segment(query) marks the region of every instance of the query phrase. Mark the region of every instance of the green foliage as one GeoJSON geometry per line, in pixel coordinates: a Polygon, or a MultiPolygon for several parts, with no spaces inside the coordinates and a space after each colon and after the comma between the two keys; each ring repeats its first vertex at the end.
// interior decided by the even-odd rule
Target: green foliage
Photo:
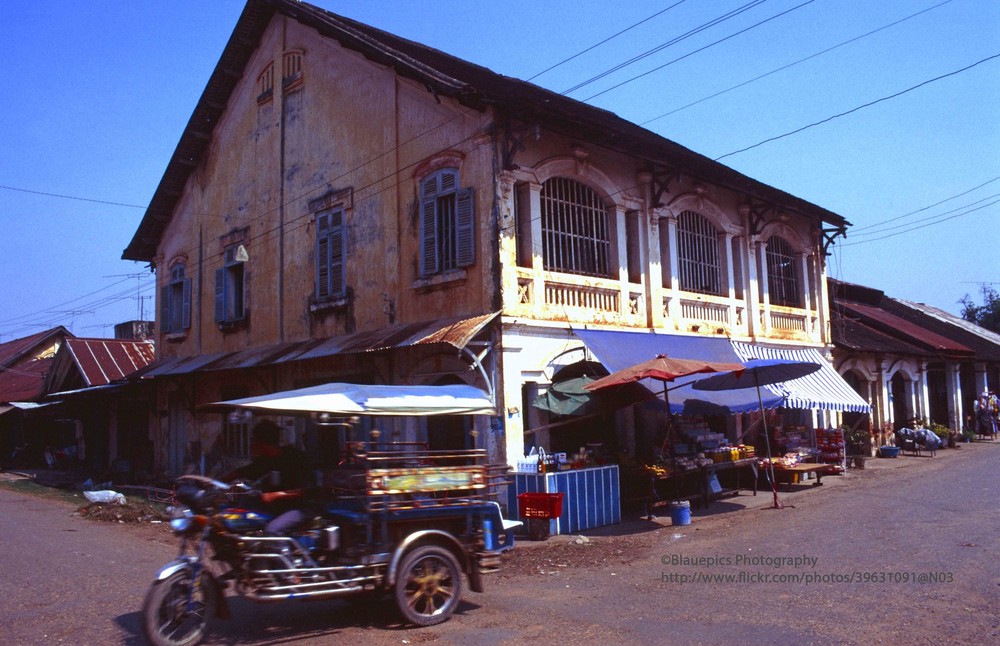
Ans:
{"type": "Polygon", "coordinates": [[[980,290],[983,301],[983,305],[977,305],[967,293],[959,302],[962,306],[961,315],[963,319],[975,323],[981,327],[996,333],[1000,333],[1000,293],[988,284],[983,284],[980,290]]]}
{"type": "Polygon", "coordinates": [[[936,434],[940,438],[945,441],[949,439],[951,431],[948,427],[937,423],[932,423],[929,429],[936,434]]]}

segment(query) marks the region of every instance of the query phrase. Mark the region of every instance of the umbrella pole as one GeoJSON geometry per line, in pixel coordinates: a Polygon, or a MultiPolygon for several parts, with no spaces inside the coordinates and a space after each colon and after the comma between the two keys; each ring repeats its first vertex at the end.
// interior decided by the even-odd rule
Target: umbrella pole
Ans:
{"type": "Polygon", "coordinates": [[[666,409],[666,427],[664,445],[669,441],[669,445],[672,457],[671,466],[671,477],[674,483],[674,501],[679,501],[679,480],[677,476],[677,470],[676,466],[677,462],[675,442],[673,442],[672,431],[672,419],[666,382],[663,382],[664,398],[666,409]]]}
{"type": "Polygon", "coordinates": [[[769,433],[766,421],[766,414],[763,407],[760,389],[759,379],[755,371],[755,382],[762,419],[761,420],[764,434],[768,460],[768,465],[773,495],[773,508],[778,509],[784,508],[780,502],[779,502],[772,458],[769,440],[769,433]]]}

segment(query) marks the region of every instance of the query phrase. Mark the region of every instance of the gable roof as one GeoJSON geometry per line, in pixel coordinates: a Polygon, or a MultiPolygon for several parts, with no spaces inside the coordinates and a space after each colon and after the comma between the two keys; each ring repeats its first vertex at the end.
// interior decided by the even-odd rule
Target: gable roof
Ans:
{"type": "Polygon", "coordinates": [[[126,378],[151,364],[155,360],[154,345],[151,341],[141,341],[117,339],[73,338],[67,340],[56,356],[45,382],[45,391],[50,392],[66,390],[72,388],[85,388],[103,385],[126,378]]]}
{"type": "Polygon", "coordinates": [[[46,375],[52,363],[56,349],[73,336],[63,325],[48,330],[0,344],[0,402],[31,401],[39,399],[44,393],[43,386],[46,375]]]}
{"type": "Polygon", "coordinates": [[[50,350],[53,346],[61,344],[65,338],[74,336],[62,325],[48,330],[0,344],[0,368],[33,361],[38,358],[38,354],[50,350]]]}
{"type": "Polygon", "coordinates": [[[499,116],[565,133],[592,143],[645,159],[653,170],[674,169],[799,214],[820,223],[827,223],[841,229],[850,225],[842,216],[748,177],[724,165],[606,111],[527,82],[500,75],[488,69],[418,43],[410,41],[297,0],[249,0],[192,115],[137,230],[122,256],[126,260],[151,261],[185,184],[207,150],[211,134],[261,37],[274,15],[279,13],[301,22],[376,63],[392,68],[397,74],[420,83],[436,96],[447,96],[477,110],[494,109],[499,116]]]}

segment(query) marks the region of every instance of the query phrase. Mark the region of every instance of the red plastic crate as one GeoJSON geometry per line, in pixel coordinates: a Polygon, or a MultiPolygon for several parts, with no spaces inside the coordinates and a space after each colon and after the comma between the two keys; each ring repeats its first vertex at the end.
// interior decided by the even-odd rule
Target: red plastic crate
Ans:
{"type": "Polygon", "coordinates": [[[531,518],[552,519],[561,517],[562,504],[564,493],[552,493],[526,492],[518,494],[519,512],[519,518],[531,518]]]}

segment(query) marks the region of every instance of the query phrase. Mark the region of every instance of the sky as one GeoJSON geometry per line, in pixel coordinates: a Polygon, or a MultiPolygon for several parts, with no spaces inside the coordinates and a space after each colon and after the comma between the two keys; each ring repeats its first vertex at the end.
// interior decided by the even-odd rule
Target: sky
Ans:
{"type": "MultiPolygon", "coordinates": [[[[981,303],[982,286],[1000,290],[1000,5],[996,0],[637,0],[621,3],[575,0],[486,2],[478,0],[313,0],[320,7],[607,110],[771,186],[838,213],[852,224],[846,238],[838,238],[827,261],[827,275],[958,314],[963,295],[981,303]]],[[[154,277],[145,264],[121,260],[199,98],[244,7],[241,0],[108,1],[6,0],[0,52],[0,227],[0,343],[62,325],[80,337],[111,337],[116,322],[154,318],[154,277]]]]}

